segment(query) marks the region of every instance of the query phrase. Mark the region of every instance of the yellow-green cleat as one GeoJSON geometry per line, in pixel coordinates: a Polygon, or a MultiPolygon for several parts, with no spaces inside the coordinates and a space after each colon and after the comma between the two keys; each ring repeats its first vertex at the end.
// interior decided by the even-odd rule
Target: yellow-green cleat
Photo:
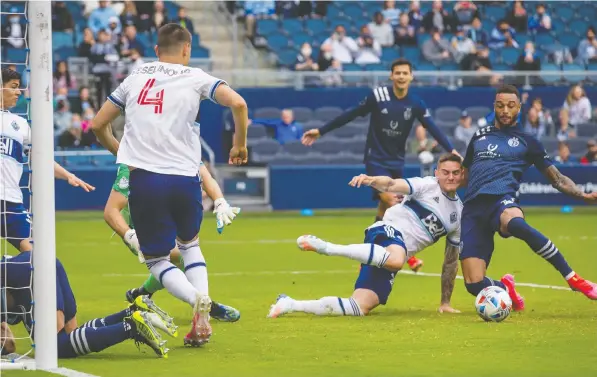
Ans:
{"type": "Polygon", "coordinates": [[[161,336],[152,324],[149,318],[150,312],[135,311],[130,317],[125,318],[125,322],[131,326],[132,337],[138,347],[140,343],[145,344],[152,348],[159,357],[167,358],[169,349],[165,347],[167,342],[166,340],[162,340],[161,336]]]}
{"type": "Polygon", "coordinates": [[[155,304],[155,302],[147,296],[137,296],[130,306],[131,311],[139,311],[146,312],[151,314],[148,318],[151,322],[153,326],[173,337],[178,337],[178,326],[175,325],[172,317],[168,315],[169,314],[155,304]]]}

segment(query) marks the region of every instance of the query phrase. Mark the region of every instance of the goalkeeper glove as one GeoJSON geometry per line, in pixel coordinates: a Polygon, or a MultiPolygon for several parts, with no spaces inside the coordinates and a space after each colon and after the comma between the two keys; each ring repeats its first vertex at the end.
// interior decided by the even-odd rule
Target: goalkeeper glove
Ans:
{"type": "Polygon", "coordinates": [[[136,255],[137,255],[140,263],[144,263],[145,259],[140,249],[140,245],[137,237],[136,232],[134,229],[129,229],[125,234],[123,240],[129,249],[136,255]]]}
{"type": "Polygon", "coordinates": [[[214,201],[215,206],[214,213],[216,214],[217,230],[220,234],[223,232],[224,226],[231,224],[234,219],[235,219],[236,215],[240,213],[241,209],[237,207],[231,207],[224,198],[219,198],[214,201]]]}

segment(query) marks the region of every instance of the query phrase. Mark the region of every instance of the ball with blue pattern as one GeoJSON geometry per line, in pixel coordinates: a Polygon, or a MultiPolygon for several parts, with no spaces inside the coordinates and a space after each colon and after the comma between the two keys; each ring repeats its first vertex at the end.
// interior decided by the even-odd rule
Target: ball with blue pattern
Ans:
{"type": "Polygon", "coordinates": [[[504,320],[509,316],[512,309],[512,302],[506,290],[495,286],[491,286],[483,289],[477,296],[475,302],[476,311],[482,319],[488,322],[500,322],[504,320]]]}

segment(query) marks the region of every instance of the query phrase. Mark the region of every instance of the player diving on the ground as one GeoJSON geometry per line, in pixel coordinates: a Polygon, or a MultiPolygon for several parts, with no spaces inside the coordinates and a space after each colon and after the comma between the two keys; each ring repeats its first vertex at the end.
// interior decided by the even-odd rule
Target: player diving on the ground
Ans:
{"type": "Polygon", "coordinates": [[[297,241],[299,248],[306,251],[313,251],[326,256],[340,256],[361,262],[361,268],[351,298],[344,298],[332,296],[307,301],[297,300],[281,294],[270,310],[268,317],[275,317],[294,312],[303,312],[318,315],[332,315],[361,316],[366,315],[380,304],[385,305],[392,289],[396,273],[401,270],[407,259],[435,243],[446,235],[445,257],[441,277],[441,298],[439,312],[458,313],[456,309],[452,308],[450,302],[458,266],[458,258],[460,239],[460,216],[462,209],[462,204],[456,192],[462,180],[462,167],[460,157],[454,154],[446,154],[439,159],[435,177],[396,179],[384,176],[374,176],[360,175],[352,179],[349,184],[354,187],[369,186],[383,192],[391,192],[407,195],[402,203],[395,205],[386,211],[382,220],[375,223],[365,230],[364,244],[339,245],[331,243],[311,235],[300,236],[297,241]]]}

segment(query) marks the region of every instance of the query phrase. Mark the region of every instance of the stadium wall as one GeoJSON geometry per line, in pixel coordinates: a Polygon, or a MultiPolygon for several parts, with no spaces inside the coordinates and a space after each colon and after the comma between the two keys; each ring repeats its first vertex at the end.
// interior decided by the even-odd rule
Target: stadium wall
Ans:
{"type": "MultiPolygon", "coordinates": [[[[297,90],[293,88],[252,88],[240,89],[239,93],[245,98],[251,111],[261,107],[275,107],[280,108],[301,106],[314,109],[323,106],[336,106],[342,108],[349,108],[357,105],[368,93],[370,89],[365,87],[356,88],[311,88],[303,90],[297,90]]],[[[495,88],[485,87],[464,88],[453,91],[440,87],[413,87],[412,92],[421,95],[429,107],[434,109],[443,106],[455,106],[463,109],[472,106],[483,106],[492,107],[495,94],[495,88]]],[[[228,151],[222,151],[222,140],[223,108],[209,101],[204,101],[201,106],[201,130],[202,136],[214,150],[219,162],[223,162],[228,151]]],[[[531,99],[538,96],[542,98],[544,106],[548,108],[561,107],[570,88],[566,86],[560,87],[538,87],[529,92],[531,99]]],[[[591,87],[584,87],[592,104],[597,104],[597,88],[591,87]]]]}
{"type": "MultiPolygon", "coordinates": [[[[290,210],[331,208],[374,208],[370,188],[355,189],[348,186],[350,178],[363,172],[365,167],[358,165],[346,166],[272,166],[270,172],[271,205],[275,210],[290,210]]],[[[69,169],[79,177],[97,188],[94,192],[86,193],[82,189],[69,186],[67,181],[56,180],[56,210],[103,210],[116,174],[116,168],[83,168],[69,167],[69,169]]],[[[534,167],[526,172],[520,192],[522,205],[539,206],[571,206],[584,205],[584,203],[557,192],[534,167]]],[[[560,170],[588,191],[597,191],[597,166],[560,166],[560,170]]],[[[406,166],[405,177],[420,176],[420,166],[406,166]]],[[[27,201],[30,195],[24,195],[27,201]]]]}

